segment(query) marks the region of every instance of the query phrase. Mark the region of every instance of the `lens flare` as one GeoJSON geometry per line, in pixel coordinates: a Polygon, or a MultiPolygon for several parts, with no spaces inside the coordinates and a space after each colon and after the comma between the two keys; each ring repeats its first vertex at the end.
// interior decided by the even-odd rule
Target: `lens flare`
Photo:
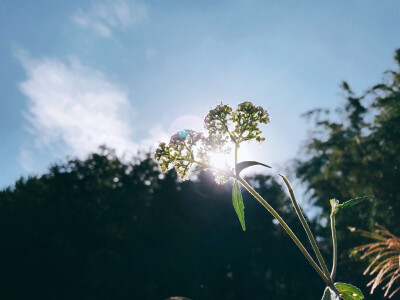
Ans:
{"type": "Polygon", "coordinates": [[[209,162],[212,167],[216,169],[225,169],[230,168],[228,167],[232,165],[232,158],[230,154],[222,153],[214,153],[210,155],[210,160],[209,162]]]}

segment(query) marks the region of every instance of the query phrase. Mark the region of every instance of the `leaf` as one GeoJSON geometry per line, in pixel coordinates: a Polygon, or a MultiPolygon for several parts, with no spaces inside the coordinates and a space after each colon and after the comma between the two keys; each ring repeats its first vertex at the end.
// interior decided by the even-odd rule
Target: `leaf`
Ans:
{"type": "Polygon", "coordinates": [[[321,300],[331,300],[330,293],[331,295],[329,288],[327,288],[329,287],[325,288],[323,296],[321,300]]]}
{"type": "Polygon", "coordinates": [[[258,165],[260,165],[266,167],[271,168],[271,167],[265,164],[254,161],[244,161],[237,164],[236,163],[235,170],[237,175],[239,175],[242,170],[251,166],[258,165]]]}
{"type": "Polygon", "coordinates": [[[360,300],[364,299],[364,296],[360,289],[352,285],[344,283],[335,283],[335,287],[340,291],[341,297],[345,300],[360,300]]]}
{"type": "Polygon", "coordinates": [[[192,173],[203,170],[205,168],[201,167],[197,167],[193,169],[192,172],[192,173]]]}
{"type": "Polygon", "coordinates": [[[340,300],[339,296],[330,288],[328,287],[326,287],[323,295],[322,300],[340,300]]]}
{"type": "Polygon", "coordinates": [[[344,209],[355,205],[363,201],[373,197],[374,196],[362,196],[364,197],[360,197],[354,198],[336,206],[334,213],[335,214],[344,209]]]}
{"type": "Polygon", "coordinates": [[[237,181],[235,180],[232,192],[232,199],[234,208],[238,216],[240,222],[244,231],[246,230],[245,226],[244,213],[244,207],[243,200],[241,192],[240,187],[237,181]]]}

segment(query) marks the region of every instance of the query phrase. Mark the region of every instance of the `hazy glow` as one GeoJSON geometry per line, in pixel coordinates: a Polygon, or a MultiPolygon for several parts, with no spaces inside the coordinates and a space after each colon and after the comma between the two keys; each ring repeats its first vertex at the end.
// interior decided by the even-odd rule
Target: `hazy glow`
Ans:
{"type": "Polygon", "coordinates": [[[212,167],[218,169],[225,169],[233,165],[233,159],[235,159],[231,157],[231,154],[219,153],[214,153],[210,155],[210,162],[209,162],[212,167]]]}
{"type": "Polygon", "coordinates": [[[171,125],[169,127],[168,132],[171,134],[175,134],[175,133],[184,129],[188,129],[200,132],[202,131],[204,124],[204,119],[199,116],[192,114],[187,114],[189,115],[184,115],[179,117],[173,121],[171,125]]]}
{"type": "MultiPolygon", "coordinates": [[[[215,152],[210,155],[209,163],[213,168],[220,169],[234,169],[234,164],[235,160],[234,155],[234,150],[232,149],[231,153],[227,153],[215,152]]],[[[241,146],[238,150],[238,163],[242,161],[249,160],[254,160],[254,156],[252,159],[251,154],[250,147],[248,147],[247,143],[243,143],[242,148],[241,146]]],[[[243,172],[246,173],[246,171],[243,172]]],[[[232,147],[233,149],[233,144],[232,147]]]]}

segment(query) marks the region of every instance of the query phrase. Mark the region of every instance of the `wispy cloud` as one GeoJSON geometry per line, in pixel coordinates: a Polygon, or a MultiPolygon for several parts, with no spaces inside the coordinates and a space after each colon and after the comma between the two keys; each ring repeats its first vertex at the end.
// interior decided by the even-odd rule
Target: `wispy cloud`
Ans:
{"type": "Polygon", "coordinates": [[[109,0],[102,2],[96,2],[87,10],[80,9],[71,16],[71,20],[82,27],[93,30],[102,36],[107,37],[111,36],[113,29],[120,28],[128,28],[140,22],[146,18],[147,14],[146,6],[142,3],[134,1],[116,0],[109,0]]]}
{"type": "Polygon", "coordinates": [[[105,144],[117,150],[120,154],[128,152],[135,153],[140,147],[149,147],[159,138],[163,138],[163,132],[161,128],[155,129],[149,133],[149,139],[138,143],[133,142],[131,126],[133,113],[126,91],[113,82],[103,73],[84,65],[77,58],[71,58],[66,62],[51,58],[35,59],[28,55],[19,53],[18,57],[27,75],[27,79],[19,85],[21,92],[28,98],[28,107],[25,113],[27,128],[34,137],[34,143],[25,145],[20,154],[20,162],[28,171],[32,171],[35,152],[51,154],[50,161],[56,158],[63,158],[67,155],[82,156],[96,150],[99,145],[105,144]]]}

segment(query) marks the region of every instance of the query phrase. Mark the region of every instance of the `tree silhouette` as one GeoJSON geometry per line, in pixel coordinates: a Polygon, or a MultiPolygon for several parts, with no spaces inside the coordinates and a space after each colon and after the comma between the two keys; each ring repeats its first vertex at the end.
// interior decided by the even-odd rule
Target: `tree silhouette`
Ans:
{"type": "MultiPolygon", "coordinates": [[[[291,299],[302,293],[302,299],[315,299],[324,285],[301,254],[293,247],[289,247],[291,241],[281,229],[272,222],[272,217],[244,192],[248,230],[243,232],[232,205],[230,184],[220,186],[213,183],[212,175],[202,172],[195,181],[179,182],[175,173],[161,174],[149,155],[135,159],[129,163],[121,162],[112,150],[104,147],[84,160],[75,159],[52,166],[47,173],[41,176],[18,180],[15,185],[0,192],[0,296],[5,299],[165,299],[171,296],[181,295],[194,299],[291,299]],[[314,289],[304,285],[305,281],[320,288],[314,289]]],[[[249,179],[266,198],[287,220],[302,237],[301,225],[296,223],[288,198],[274,178],[267,175],[256,175],[249,179]]]]}

